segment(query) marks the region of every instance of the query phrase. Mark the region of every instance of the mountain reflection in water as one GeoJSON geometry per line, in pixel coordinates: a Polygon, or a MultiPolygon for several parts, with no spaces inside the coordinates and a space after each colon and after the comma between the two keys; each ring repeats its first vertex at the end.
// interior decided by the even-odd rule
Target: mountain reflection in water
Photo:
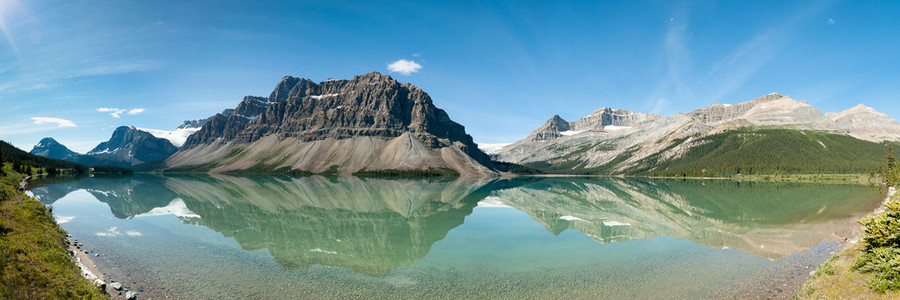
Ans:
{"type": "Polygon", "coordinates": [[[521,178],[486,180],[458,179],[451,181],[416,179],[400,179],[264,176],[242,177],[221,175],[203,176],[168,176],[137,175],[130,177],[94,177],[75,180],[51,179],[30,190],[37,199],[49,205],[71,192],[83,189],[108,206],[115,217],[123,219],[172,213],[187,223],[206,227],[236,240],[244,250],[266,249],[281,268],[289,270],[318,265],[349,268],[364,274],[374,275],[386,273],[398,267],[411,265],[427,255],[434,243],[443,239],[452,229],[462,225],[481,200],[487,206],[511,207],[524,212],[556,236],[569,228],[580,232],[601,243],[620,242],[666,236],[687,240],[714,248],[732,248],[773,260],[803,251],[822,242],[849,235],[856,221],[878,205],[879,190],[864,185],[754,182],[653,180],[612,178],[521,178]]]}

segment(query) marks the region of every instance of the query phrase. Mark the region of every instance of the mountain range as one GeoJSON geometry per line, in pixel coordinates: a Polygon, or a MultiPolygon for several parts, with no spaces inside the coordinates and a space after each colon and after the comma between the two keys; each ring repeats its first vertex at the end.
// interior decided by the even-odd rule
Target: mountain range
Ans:
{"type": "Polygon", "coordinates": [[[109,140],[99,144],[89,152],[82,154],[74,152],[50,137],[42,139],[29,153],[50,158],[66,160],[88,166],[95,166],[106,165],[124,167],[131,167],[148,162],[164,160],[179,149],[166,139],[156,137],[149,133],[131,126],[121,126],[116,129],[109,140]]]}
{"type": "Polygon", "coordinates": [[[754,170],[768,173],[789,172],[868,172],[886,155],[886,148],[878,143],[900,141],[900,124],[895,120],[870,108],[860,105],[839,113],[826,114],[805,102],[774,93],[748,101],[731,105],[719,104],[667,117],[605,108],[573,122],[569,122],[555,115],[524,139],[495,151],[493,155],[496,160],[521,164],[552,173],[601,174],[649,174],[668,175],[698,172],[716,167],[714,174],[739,173],[754,170]],[[709,161],[709,167],[695,163],[699,161],[709,161]],[[731,161],[730,165],[723,165],[721,161],[731,161]]]}
{"type": "Polygon", "coordinates": [[[874,168],[886,152],[883,143],[900,141],[900,124],[890,117],[862,104],[838,113],[825,113],[807,103],[774,93],[736,104],[718,104],[667,117],[622,109],[602,108],[571,123],[556,114],[522,140],[505,146],[483,145],[491,154],[485,154],[459,124],[451,120],[446,112],[436,107],[428,94],[412,84],[399,82],[387,75],[373,72],[345,80],[329,80],[317,83],[307,79],[285,76],[267,97],[245,96],[236,107],[206,118],[186,121],[172,131],[119,126],[110,139],[86,154],[75,153],[51,138],[43,139],[30,153],[91,165],[107,164],[173,172],[314,173],[373,175],[410,174],[457,174],[465,176],[489,176],[499,173],[494,161],[522,165],[537,172],[576,174],[651,174],[668,175],[712,171],[717,173],[846,172],[867,172],[874,168]]]}

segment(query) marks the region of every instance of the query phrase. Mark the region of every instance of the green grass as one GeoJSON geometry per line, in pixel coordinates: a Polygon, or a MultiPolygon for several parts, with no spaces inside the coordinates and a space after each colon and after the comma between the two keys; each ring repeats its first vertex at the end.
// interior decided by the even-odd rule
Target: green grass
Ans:
{"type": "Polygon", "coordinates": [[[7,170],[6,175],[0,179],[0,234],[0,298],[5,299],[107,299],[105,295],[80,275],[80,271],[66,253],[65,232],[55,222],[50,211],[41,203],[16,190],[17,183],[24,175],[7,170]]]}

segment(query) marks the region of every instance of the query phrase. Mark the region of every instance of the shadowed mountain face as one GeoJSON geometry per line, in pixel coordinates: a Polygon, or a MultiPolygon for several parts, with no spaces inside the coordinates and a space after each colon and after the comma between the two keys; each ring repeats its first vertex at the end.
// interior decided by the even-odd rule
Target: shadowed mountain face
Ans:
{"type": "Polygon", "coordinates": [[[526,181],[512,184],[515,188],[500,190],[492,194],[493,199],[526,212],[553,233],[558,234],[567,229],[579,231],[602,243],[617,242],[666,236],[689,240],[715,248],[732,248],[768,258],[778,258],[802,251],[825,240],[834,240],[848,236],[855,227],[855,222],[879,205],[880,193],[877,189],[860,185],[752,182],[649,180],[630,179],[561,178],[526,181]]]}
{"type": "Polygon", "coordinates": [[[52,138],[48,137],[42,139],[39,143],[35,145],[29,153],[36,155],[54,159],[59,159],[71,161],[74,161],[79,154],[69,149],[52,138]]]}

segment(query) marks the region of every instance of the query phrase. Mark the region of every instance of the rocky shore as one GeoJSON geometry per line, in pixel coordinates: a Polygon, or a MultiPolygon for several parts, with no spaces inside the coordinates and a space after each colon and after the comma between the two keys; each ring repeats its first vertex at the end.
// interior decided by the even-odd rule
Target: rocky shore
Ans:
{"type": "MultiPolygon", "coordinates": [[[[107,281],[91,259],[91,254],[95,257],[99,257],[100,253],[92,253],[82,249],[83,244],[79,243],[77,239],[73,239],[71,235],[67,233],[66,240],[68,246],[67,253],[73,260],[81,271],[81,275],[92,282],[96,286],[100,287],[111,299],[118,300],[126,299],[128,300],[137,299],[138,293],[123,287],[121,283],[114,281],[107,284],[107,281]]],[[[28,181],[34,177],[48,175],[45,173],[26,176],[19,183],[18,190],[23,191],[27,189],[28,181]]]]}
{"type": "Polygon", "coordinates": [[[115,281],[110,281],[107,285],[107,280],[103,274],[98,269],[91,258],[92,256],[99,257],[100,253],[92,253],[82,249],[83,244],[79,243],[77,239],[73,239],[71,235],[67,235],[68,251],[69,256],[74,260],[82,272],[82,276],[91,281],[109,295],[111,299],[118,300],[124,299],[129,300],[137,299],[138,293],[126,287],[123,287],[122,283],[115,281]]]}

